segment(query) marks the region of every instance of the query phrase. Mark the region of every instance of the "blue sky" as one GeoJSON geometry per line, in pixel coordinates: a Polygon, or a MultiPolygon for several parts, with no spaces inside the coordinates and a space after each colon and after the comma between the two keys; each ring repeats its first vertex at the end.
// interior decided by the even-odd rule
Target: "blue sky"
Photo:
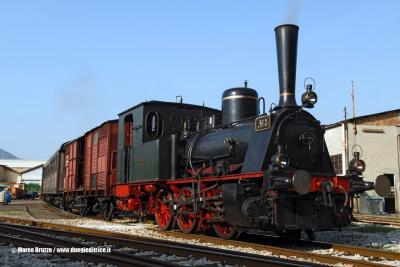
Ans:
{"type": "Polygon", "coordinates": [[[323,123],[331,123],[342,119],[344,106],[351,110],[350,81],[354,79],[356,90],[357,116],[398,108],[400,65],[400,1],[319,1],[315,0],[287,1],[182,0],[114,1],[37,1],[0,1],[0,111],[2,119],[0,130],[0,147],[24,159],[47,159],[63,141],[72,139],[106,120],[116,118],[119,112],[144,100],[155,100],[175,101],[175,96],[183,95],[185,102],[200,104],[204,101],[209,106],[219,109],[221,95],[224,89],[241,85],[244,80],[270,103],[278,101],[278,86],[274,27],[283,23],[295,23],[300,26],[297,74],[297,95],[298,103],[303,89],[303,79],[310,76],[315,79],[319,102],[311,112],[323,123]]]}

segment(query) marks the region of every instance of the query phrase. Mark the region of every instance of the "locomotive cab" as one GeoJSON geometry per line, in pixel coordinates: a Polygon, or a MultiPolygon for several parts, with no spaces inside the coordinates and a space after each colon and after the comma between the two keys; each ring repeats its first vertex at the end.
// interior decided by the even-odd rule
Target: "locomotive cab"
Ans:
{"type": "Polygon", "coordinates": [[[177,166],[171,166],[172,157],[170,151],[173,144],[171,143],[172,135],[178,135],[183,138],[186,132],[193,132],[208,127],[210,123],[220,123],[221,111],[205,107],[181,103],[177,103],[156,101],[150,101],[139,104],[119,114],[118,163],[118,183],[137,182],[142,182],[158,180],[163,180],[171,178],[171,171],[177,166]]]}

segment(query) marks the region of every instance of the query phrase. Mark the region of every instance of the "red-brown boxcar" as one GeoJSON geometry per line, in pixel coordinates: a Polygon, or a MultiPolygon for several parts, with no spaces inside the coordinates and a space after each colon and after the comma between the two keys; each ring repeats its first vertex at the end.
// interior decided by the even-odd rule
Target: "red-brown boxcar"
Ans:
{"type": "Polygon", "coordinates": [[[115,183],[116,177],[116,172],[118,132],[118,122],[116,121],[109,121],[94,129],[85,134],[84,166],[84,190],[90,195],[94,195],[109,196],[111,192],[111,185],[115,183]]]}
{"type": "Polygon", "coordinates": [[[98,212],[102,210],[104,205],[109,205],[109,200],[113,193],[111,185],[115,183],[116,177],[118,130],[118,120],[108,121],[89,131],[83,136],[67,144],[65,150],[65,162],[64,191],[66,207],[70,210],[77,208],[84,217],[90,211],[98,212]]]}
{"type": "Polygon", "coordinates": [[[74,140],[67,144],[65,148],[65,156],[64,187],[64,193],[72,193],[76,191],[80,187],[78,183],[79,178],[78,177],[78,169],[79,161],[82,156],[78,154],[81,149],[79,149],[82,144],[82,138],[74,140]]]}

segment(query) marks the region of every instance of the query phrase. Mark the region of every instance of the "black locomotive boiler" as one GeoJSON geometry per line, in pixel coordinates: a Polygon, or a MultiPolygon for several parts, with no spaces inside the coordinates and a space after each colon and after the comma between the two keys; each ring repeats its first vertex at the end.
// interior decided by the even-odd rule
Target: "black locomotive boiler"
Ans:
{"type": "Polygon", "coordinates": [[[376,183],[363,181],[362,173],[365,169],[365,163],[358,158],[354,159],[347,175],[338,177],[334,171],[324,139],[324,127],[304,108],[312,108],[317,101],[317,96],[311,85],[307,86],[299,106],[296,102],[295,91],[298,29],[297,25],[282,25],[275,28],[280,92],[279,104],[274,106],[267,113],[260,107],[265,105],[264,99],[259,97],[257,91],[247,87],[247,83],[242,87],[227,89],[222,96],[222,111],[194,105],[154,101],[144,102],[120,114],[118,126],[118,150],[110,153],[117,153],[117,180],[111,185],[110,195],[80,203],[89,209],[102,210],[108,219],[120,214],[133,214],[138,217],[153,216],[161,229],[166,230],[176,226],[184,233],[213,229],[221,238],[233,238],[236,233],[244,231],[272,231],[284,237],[298,238],[303,229],[310,234],[315,230],[325,230],[339,228],[351,222],[354,195],[376,188],[377,194],[386,195],[390,186],[386,177],[379,176],[376,183]]]}

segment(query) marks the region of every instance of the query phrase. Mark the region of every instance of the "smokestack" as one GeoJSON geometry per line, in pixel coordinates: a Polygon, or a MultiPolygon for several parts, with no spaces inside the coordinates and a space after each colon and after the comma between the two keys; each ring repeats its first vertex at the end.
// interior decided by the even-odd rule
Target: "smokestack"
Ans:
{"type": "Polygon", "coordinates": [[[275,30],[277,51],[278,69],[279,78],[280,94],[279,107],[290,107],[297,106],[295,96],[296,67],[297,55],[297,51],[298,33],[299,27],[296,25],[288,24],[276,26],[275,30]]]}

